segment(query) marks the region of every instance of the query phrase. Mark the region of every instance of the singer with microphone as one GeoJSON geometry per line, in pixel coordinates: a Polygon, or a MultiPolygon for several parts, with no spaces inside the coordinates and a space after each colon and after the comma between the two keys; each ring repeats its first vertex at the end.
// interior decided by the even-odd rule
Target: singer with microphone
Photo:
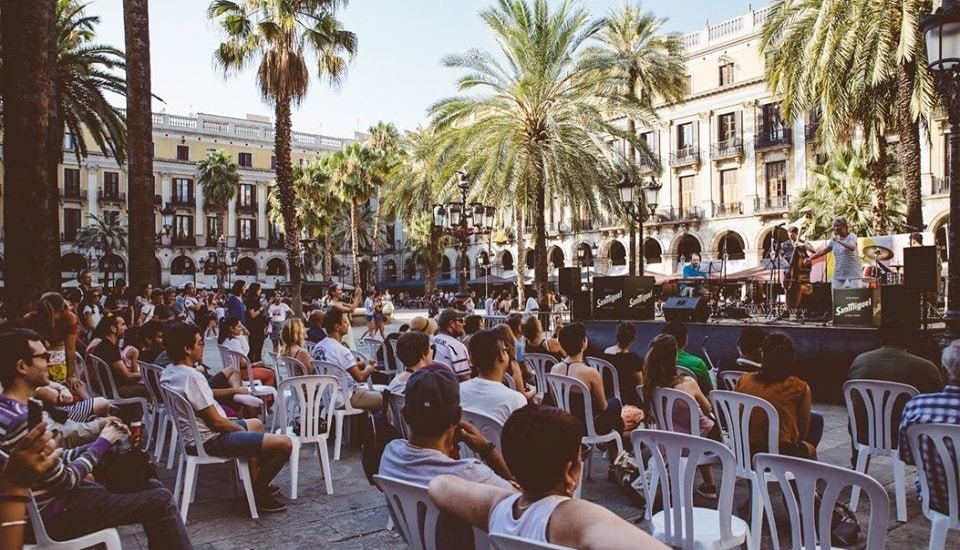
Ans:
{"type": "Polygon", "coordinates": [[[816,259],[832,252],[834,256],[835,262],[833,276],[831,281],[833,290],[842,289],[861,288],[861,263],[858,245],[857,236],[849,230],[848,221],[843,217],[836,217],[833,222],[834,236],[820,251],[812,255],[805,263],[809,263],[816,259]]]}

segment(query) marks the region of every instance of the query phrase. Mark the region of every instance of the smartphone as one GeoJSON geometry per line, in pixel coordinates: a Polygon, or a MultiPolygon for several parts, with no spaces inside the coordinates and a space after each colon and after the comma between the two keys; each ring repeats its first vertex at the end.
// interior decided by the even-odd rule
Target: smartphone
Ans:
{"type": "Polygon", "coordinates": [[[33,428],[42,421],[43,415],[43,406],[41,401],[35,398],[28,398],[28,430],[33,428]]]}

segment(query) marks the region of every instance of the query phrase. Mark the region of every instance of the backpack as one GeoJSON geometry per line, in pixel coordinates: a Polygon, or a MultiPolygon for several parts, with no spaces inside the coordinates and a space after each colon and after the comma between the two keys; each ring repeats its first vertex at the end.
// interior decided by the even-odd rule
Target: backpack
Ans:
{"type": "Polygon", "coordinates": [[[387,444],[395,439],[401,439],[399,431],[389,423],[387,412],[390,408],[391,393],[387,390],[382,391],[383,399],[383,405],[380,411],[368,415],[370,424],[369,428],[364,435],[361,451],[361,464],[370,485],[374,485],[373,476],[379,473],[381,458],[387,444]]]}

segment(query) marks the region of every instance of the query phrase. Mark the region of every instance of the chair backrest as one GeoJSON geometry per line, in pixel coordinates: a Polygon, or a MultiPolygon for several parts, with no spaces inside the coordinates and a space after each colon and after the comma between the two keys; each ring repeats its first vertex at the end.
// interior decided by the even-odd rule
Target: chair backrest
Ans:
{"type": "Polygon", "coordinates": [[[255,378],[253,372],[253,366],[251,361],[243,354],[230,349],[222,345],[218,345],[219,350],[224,368],[233,367],[239,370],[246,370],[247,376],[246,380],[251,389],[255,384],[255,378]]]}
{"type": "Polygon", "coordinates": [[[410,430],[402,412],[405,405],[405,395],[401,393],[390,392],[389,399],[389,410],[391,419],[391,423],[400,433],[404,439],[409,439],[410,435],[410,430]]]}
{"type": "Polygon", "coordinates": [[[346,410],[353,410],[350,400],[353,394],[353,390],[350,385],[349,380],[351,375],[346,371],[335,364],[325,361],[311,360],[317,374],[332,376],[338,380],[340,395],[343,397],[336,399],[339,407],[341,403],[346,410]]]}
{"type": "MultiPolygon", "coordinates": [[[[635,452],[639,457],[641,445],[650,449],[651,457],[647,467],[652,468],[663,492],[663,509],[666,515],[663,524],[666,543],[674,547],[694,548],[695,531],[693,494],[698,465],[706,458],[719,459],[724,475],[720,476],[720,487],[718,503],[719,529],[722,541],[732,540],[732,527],[731,523],[735,478],[731,473],[736,469],[736,460],[731,450],[719,442],[697,436],[661,430],[637,429],[630,434],[635,452]]],[[[642,461],[638,461],[638,466],[643,469],[642,461]]],[[[646,476],[641,470],[641,479],[646,476]]]]}
{"type": "Polygon", "coordinates": [[[299,412],[299,416],[288,417],[288,413],[293,412],[286,406],[279,407],[280,427],[290,426],[295,419],[299,418],[300,428],[299,438],[303,442],[313,442],[318,441],[326,437],[327,433],[319,431],[320,419],[325,419],[328,429],[332,428],[335,409],[336,392],[339,386],[338,380],[332,376],[324,375],[291,376],[279,383],[278,393],[283,396],[288,389],[294,403],[293,409],[299,412]]]}
{"type": "Polygon", "coordinates": [[[737,475],[742,477],[747,476],[753,471],[752,464],[752,454],[758,451],[763,451],[774,453],[779,453],[779,416],[772,404],[762,398],[737,392],[721,390],[713,390],[709,395],[715,414],[719,415],[720,422],[727,428],[738,468],[737,475]],[[752,449],[750,441],[750,422],[752,415],[765,413],[768,424],[767,439],[767,449],[752,449]]]}
{"type": "Polygon", "coordinates": [[[365,354],[369,357],[376,357],[376,353],[381,347],[383,342],[376,338],[368,337],[364,337],[361,342],[361,348],[365,354]]]}
{"type": "Polygon", "coordinates": [[[726,370],[718,373],[718,389],[732,391],[734,391],[736,385],[740,379],[747,372],[736,370],[726,370]]]}
{"type": "MultiPolygon", "coordinates": [[[[694,397],[681,390],[657,387],[653,389],[651,408],[654,417],[654,421],[659,429],[673,432],[688,433],[695,436],[700,436],[699,425],[699,418],[700,408],[694,397]],[[681,432],[676,425],[677,415],[684,415],[683,409],[687,410],[688,420],[687,429],[681,432]]],[[[638,389],[638,393],[642,396],[642,390],[638,389]]],[[[637,387],[642,388],[642,385],[637,387]]]]}
{"type": "Polygon", "coordinates": [[[437,550],[437,526],[440,513],[428,495],[427,487],[375,474],[374,481],[378,488],[383,492],[387,502],[389,511],[394,524],[411,550],[437,550]]]}
{"type": "Polygon", "coordinates": [[[491,533],[489,536],[490,547],[494,550],[569,550],[569,547],[536,541],[529,539],[502,534],[495,534],[491,533]]]}
{"type": "Polygon", "coordinates": [[[305,376],[309,374],[308,369],[301,361],[293,357],[277,356],[277,364],[278,382],[290,377],[305,376]]]}
{"type": "Polygon", "coordinates": [[[587,436],[592,438],[602,434],[597,434],[593,416],[591,395],[586,385],[578,379],[567,376],[547,373],[545,376],[550,389],[554,397],[559,408],[571,414],[575,414],[571,406],[571,402],[573,390],[577,391],[581,394],[583,402],[584,419],[586,427],[587,436]]]}
{"type": "Polygon", "coordinates": [[[179,438],[178,443],[181,452],[186,457],[188,441],[196,448],[196,455],[201,458],[209,458],[201,442],[196,414],[192,406],[186,398],[174,389],[165,384],[161,384],[161,394],[169,414],[174,418],[177,423],[179,438]]]}
{"type": "Polygon", "coordinates": [[[539,353],[525,353],[523,357],[524,363],[533,371],[538,393],[547,394],[549,387],[545,375],[549,373],[553,365],[557,363],[557,359],[551,355],[539,353]]]}
{"type": "Polygon", "coordinates": [[[360,351],[354,350],[350,350],[353,356],[356,361],[360,361],[366,364],[370,358],[366,354],[360,351]]]}
{"type": "Polygon", "coordinates": [[[316,342],[310,341],[308,340],[304,342],[303,346],[307,349],[308,353],[312,353],[313,348],[316,346],[316,342]]]}
{"type": "Polygon", "coordinates": [[[676,368],[677,372],[682,375],[689,376],[697,380],[697,375],[690,369],[677,364],[676,368]]]}
{"type": "Polygon", "coordinates": [[[386,341],[390,349],[388,350],[384,349],[384,363],[388,372],[397,372],[401,370],[399,366],[399,360],[396,354],[397,352],[397,338],[391,338],[386,341]]]}
{"type": "MultiPolygon", "coordinates": [[[[462,412],[462,420],[474,425],[486,439],[494,444],[497,448],[501,447],[500,442],[503,425],[493,418],[479,411],[473,411],[464,409],[462,412]]],[[[461,453],[461,457],[480,457],[475,453],[470,448],[462,442],[460,446],[461,453]]]]}
{"type": "Polygon", "coordinates": [[[99,392],[101,396],[111,400],[119,398],[119,394],[115,383],[111,365],[110,367],[104,360],[90,353],[89,357],[95,371],[95,377],[99,392]]]}
{"type": "Polygon", "coordinates": [[[755,458],[757,474],[767,481],[759,484],[761,493],[772,533],[778,533],[768,481],[778,482],[782,498],[786,501],[793,548],[811,550],[818,548],[829,550],[832,546],[830,536],[822,536],[817,544],[817,533],[830,533],[832,526],[832,512],[842,490],[852,486],[858,486],[866,492],[870,501],[870,514],[867,529],[866,550],[882,550],[885,545],[889,516],[889,499],[885,488],[870,476],[853,470],[810,460],[761,452],[755,458]],[[821,502],[815,506],[815,490],[821,489],[821,502]]]}
{"type": "Polygon", "coordinates": [[[912,454],[918,466],[917,473],[920,483],[920,496],[924,515],[931,519],[931,514],[945,515],[930,509],[931,485],[931,468],[939,470],[938,466],[942,466],[943,479],[933,481],[939,485],[946,485],[938,488],[938,493],[948,496],[948,509],[946,515],[952,529],[960,529],[960,487],[958,487],[958,472],[960,461],[957,456],[960,451],[960,425],[936,424],[914,424],[907,427],[906,434],[912,454]],[[939,460],[940,464],[928,464],[922,461],[925,456],[935,457],[939,460]],[[921,443],[929,452],[925,455],[921,451],[921,443]]]}
{"type": "Polygon", "coordinates": [[[895,411],[895,406],[898,401],[902,404],[908,399],[918,395],[918,390],[910,385],[887,381],[858,379],[846,381],[843,386],[845,401],[852,432],[852,440],[856,442],[862,440],[861,430],[866,430],[866,444],[877,450],[891,452],[898,448],[898,428],[902,411],[895,411]],[[865,414],[867,426],[858,423],[856,412],[859,407],[865,414]]]}
{"type": "Polygon", "coordinates": [[[503,380],[506,386],[513,390],[517,391],[516,383],[512,375],[508,372],[504,374],[503,380]]]}
{"type": "Polygon", "coordinates": [[[93,382],[88,367],[87,363],[83,355],[79,352],[75,352],[75,369],[76,373],[89,392],[97,392],[93,386],[93,382]]]}
{"type": "Polygon", "coordinates": [[[612,392],[613,396],[622,401],[621,396],[621,390],[619,380],[619,373],[612,363],[606,360],[596,357],[591,357],[587,356],[585,361],[589,366],[597,370],[600,374],[605,383],[608,378],[612,381],[612,392]]]}
{"type": "Polygon", "coordinates": [[[152,401],[157,404],[163,404],[163,398],[161,393],[160,378],[164,369],[157,365],[142,361],[138,361],[144,384],[152,401]]]}

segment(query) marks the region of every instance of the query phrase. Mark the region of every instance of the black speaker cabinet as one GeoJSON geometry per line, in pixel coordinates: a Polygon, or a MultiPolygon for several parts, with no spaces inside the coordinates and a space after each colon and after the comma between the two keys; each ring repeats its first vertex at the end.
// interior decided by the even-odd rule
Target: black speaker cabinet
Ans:
{"type": "Polygon", "coordinates": [[[706,299],[702,297],[670,297],[662,306],[665,320],[669,322],[677,321],[680,322],[706,322],[710,315],[709,305],[706,299]]]}
{"type": "Polygon", "coordinates": [[[593,300],[594,318],[600,320],[653,320],[655,311],[654,304],[654,290],[655,282],[653,277],[623,276],[612,277],[594,277],[593,300]]]}
{"type": "Polygon", "coordinates": [[[580,268],[576,267],[559,267],[558,284],[559,294],[568,296],[581,291],[581,273],[580,268]]]}
{"type": "Polygon", "coordinates": [[[576,321],[586,321],[591,320],[592,312],[590,296],[589,292],[578,290],[570,294],[570,302],[571,320],[576,321]]]}
{"type": "Polygon", "coordinates": [[[937,260],[936,246],[924,246],[922,247],[910,247],[904,248],[904,285],[909,292],[937,292],[939,288],[939,266],[937,260]]]}
{"type": "Polygon", "coordinates": [[[903,321],[911,331],[919,331],[921,305],[919,293],[907,291],[904,285],[886,285],[880,287],[881,293],[881,323],[894,319],[903,321]]]}

